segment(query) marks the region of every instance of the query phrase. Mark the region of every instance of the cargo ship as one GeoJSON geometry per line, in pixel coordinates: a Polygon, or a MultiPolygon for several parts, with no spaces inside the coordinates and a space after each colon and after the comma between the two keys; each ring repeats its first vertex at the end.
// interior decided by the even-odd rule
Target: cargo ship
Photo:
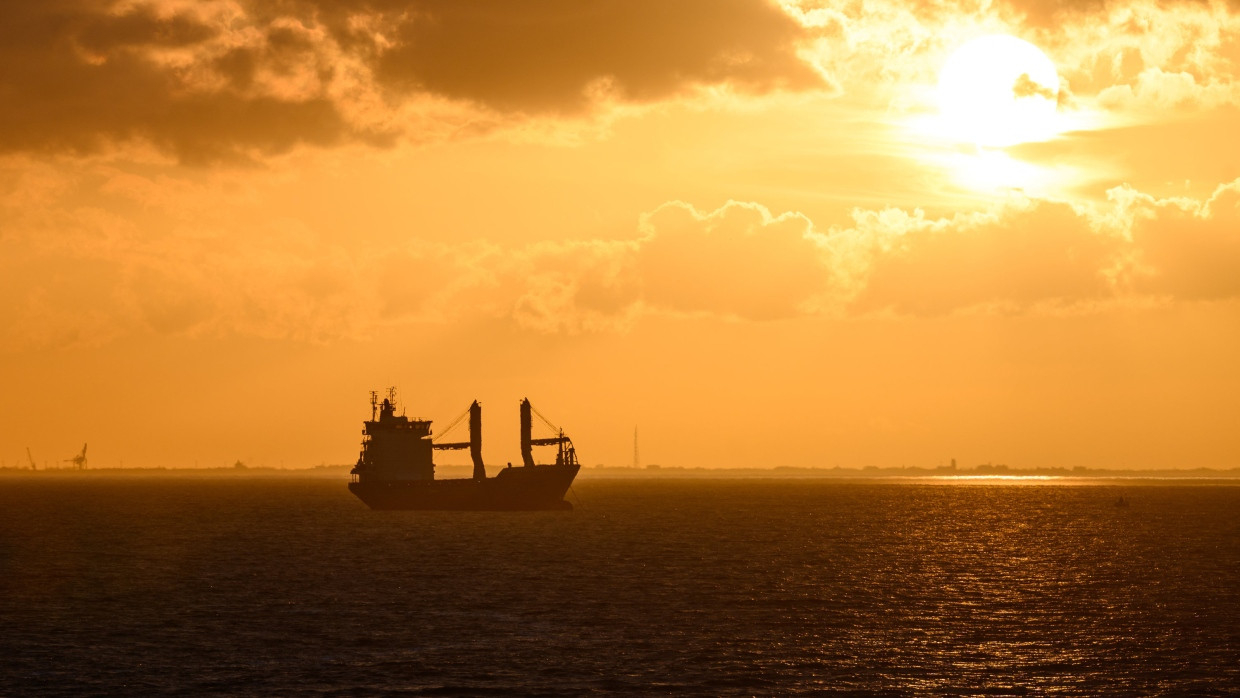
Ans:
{"type": "Polygon", "coordinates": [[[482,459],[481,405],[476,401],[445,431],[445,435],[468,414],[469,441],[434,443],[430,420],[411,419],[397,414],[394,388],[380,401],[377,393],[371,392],[371,419],[364,422],[362,448],[356,465],[351,471],[350,491],[373,510],[569,510],[573,507],[564,498],[580,468],[572,442],[563,431],[551,425],[557,435],[549,438],[532,438],[532,408],[528,399],[523,399],[520,405],[522,464],[515,467],[510,463],[489,478],[482,459]],[[471,478],[435,479],[434,450],[470,450],[474,473],[471,478]],[[534,447],[556,446],[555,462],[551,464],[535,464],[534,447]]]}

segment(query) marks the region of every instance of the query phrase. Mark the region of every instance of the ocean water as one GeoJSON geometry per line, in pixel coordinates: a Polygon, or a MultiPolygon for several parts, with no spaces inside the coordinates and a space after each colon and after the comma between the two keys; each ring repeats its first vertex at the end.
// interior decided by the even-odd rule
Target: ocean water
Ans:
{"type": "Polygon", "coordinates": [[[638,694],[715,695],[1240,695],[1240,486],[1063,486],[856,484],[813,481],[589,481],[576,484],[578,510],[568,513],[370,512],[336,481],[51,478],[0,479],[0,693],[8,695],[280,694],[537,695],[638,694]],[[1132,505],[1113,506],[1122,493],[1132,505]]]}

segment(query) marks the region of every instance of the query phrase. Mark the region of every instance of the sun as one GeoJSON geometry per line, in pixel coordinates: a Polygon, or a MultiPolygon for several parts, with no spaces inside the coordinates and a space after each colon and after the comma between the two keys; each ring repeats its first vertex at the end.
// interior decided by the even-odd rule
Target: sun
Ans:
{"type": "Polygon", "coordinates": [[[1008,35],[990,35],[974,39],[964,44],[952,54],[941,69],[937,94],[944,130],[953,138],[986,147],[1004,147],[1024,142],[1046,140],[1055,134],[1059,81],[1055,65],[1039,48],[1024,40],[1008,35]]]}

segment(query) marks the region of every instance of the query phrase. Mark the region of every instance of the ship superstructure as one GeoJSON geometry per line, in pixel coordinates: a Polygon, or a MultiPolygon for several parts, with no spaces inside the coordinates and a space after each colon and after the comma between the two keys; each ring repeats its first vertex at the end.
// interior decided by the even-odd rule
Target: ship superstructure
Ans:
{"type": "Polygon", "coordinates": [[[395,390],[390,390],[380,402],[377,392],[371,394],[371,419],[364,422],[362,449],[356,466],[352,469],[349,489],[372,509],[535,510],[544,509],[572,509],[563,498],[580,468],[571,440],[557,428],[557,436],[532,438],[532,413],[536,413],[526,398],[520,403],[522,465],[500,469],[494,477],[488,477],[482,457],[481,405],[476,401],[444,433],[449,431],[467,415],[469,420],[469,437],[468,441],[435,443],[432,438],[431,421],[407,418],[396,414],[395,390]],[[472,478],[435,479],[434,450],[464,450],[470,451],[473,468],[472,478]],[[556,446],[556,458],[553,464],[537,465],[532,452],[535,446],[556,446]]]}

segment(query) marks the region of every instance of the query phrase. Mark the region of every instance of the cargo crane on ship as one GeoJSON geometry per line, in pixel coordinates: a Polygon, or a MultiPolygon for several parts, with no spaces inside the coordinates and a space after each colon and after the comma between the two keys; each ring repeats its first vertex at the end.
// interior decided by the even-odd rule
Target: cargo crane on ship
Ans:
{"type": "Polygon", "coordinates": [[[482,456],[481,404],[476,401],[444,431],[445,435],[468,416],[469,440],[434,443],[431,434],[431,421],[397,416],[395,389],[390,389],[381,403],[376,392],[371,393],[372,418],[364,423],[362,448],[357,464],[351,471],[350,490],[372,509],[528,510],[572,509],[563,498],[580,467],[571,439],[533,408],[526,398],[520,404],[522,467],[505,467],[493,476],[488,478],[482,456]],[[472,478],[435,480],[434,450],[460,450],[469,449],[473,466],[472,478]],[[535,446],[557,446],[557,455],[554,464],[536,464],[533,453],[535,446]],[[532,431],[532,414],[537,414],[557,435],[549,438],[533,438],[532,431]]]}

